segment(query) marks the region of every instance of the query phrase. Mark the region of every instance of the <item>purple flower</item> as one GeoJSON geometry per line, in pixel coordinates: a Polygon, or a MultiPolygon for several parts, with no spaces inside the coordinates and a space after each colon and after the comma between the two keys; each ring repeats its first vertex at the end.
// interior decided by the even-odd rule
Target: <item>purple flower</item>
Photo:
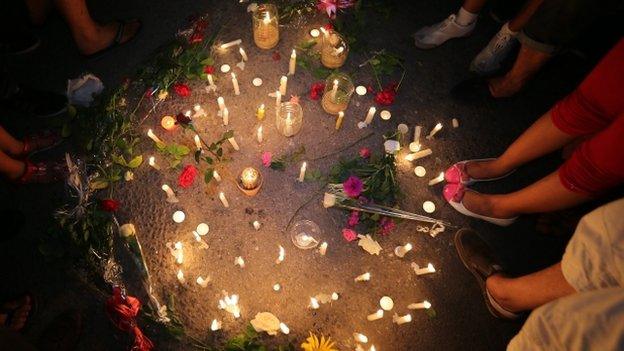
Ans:
{"type": "Polygon", "coordinates": [[[360,215],[359,216],[359,211],[352,211],[348,219],[348,221],[347,223],[349,227],[354,227],[359,223],[359,219],[360,215]]]}
{"type": "Polygon", "coordinates": [[[384,235],[388,235],[396,226],[396,225],[392,219],[388,217],[382,217],[380,221],[379,222],[379,234],[384,235]]]}
{"type": "Polygon", "coordinates": [[[343,184],[345,194],[350,197],[353,198],[357,198],[361,193],[363,189],[363,183],[361,179],[355,176],[350,176],[343,184]]]}

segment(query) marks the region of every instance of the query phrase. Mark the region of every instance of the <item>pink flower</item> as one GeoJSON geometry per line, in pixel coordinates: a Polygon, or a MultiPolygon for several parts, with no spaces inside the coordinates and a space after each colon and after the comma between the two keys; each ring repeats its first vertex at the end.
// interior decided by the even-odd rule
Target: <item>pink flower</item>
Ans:
{"type": "Polygon", "coordinates": [[[396,225],[392,219],[388,217],[382,217],[380,221],[379,222],[379,231],[378,229],[379,234],[384,235],[388,235],[396,226],[396,225]]]}
{"type": "Polygon", "coordinates": [[[363,183],[361,179],[355,176],[350,176],[343,184],[344,190],[346,195],[352,198],[357,198],[361,193],[363,189],[363,183]]]}
{"type": "Polygon", "coordinates": [[[351,242],[357,239],[357,234],[354,230],[346,228],[345,227],[342,231],[342,234],[345,240],[349,242],[351,242]]]}
{"type": "Polygon", "coordinates": [[[352,211],[348,219],[348,221],[347,223],[349,227],[355,227],[359,222],[359,218],[360,216],[359,211],[352,211]]]}
{"type": "Polygon", "coordinates": [[[328,17],[335,18],[336,13],[338,9],[345,9],[354,5],[356,0],[319,0],[317,7],[320,11],[323,11],[327,13],[328,17]]]}
{"type": "Polygon", "coordinates": [[[180,187],[185,188],[186,188],[190,187],[193,183],[195,179],[198,174],[198,172],[197,168],[192,165],[188,165],[184,167],[184,168],[178,179],[178,183],[180,187]]]}
{"type": "Polygon", "coordinates": [[[371,152],[369,148],[364,147],[359,150],[359,154],[361,158],[366,159],[370,158],[371,154],[371,152]]]}
{"type": "Polygon", "coordinates": [[[266,167],[270,167],[272,160],[272,153],[270,152],[263,152],[261,157],[262,161],[262,164],[266,167]]]}

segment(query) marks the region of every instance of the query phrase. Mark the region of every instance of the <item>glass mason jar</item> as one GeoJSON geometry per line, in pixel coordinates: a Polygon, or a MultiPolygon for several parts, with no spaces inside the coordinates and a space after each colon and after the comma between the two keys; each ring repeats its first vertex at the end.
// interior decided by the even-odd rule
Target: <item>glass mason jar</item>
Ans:
{"type": "Polygon", "coordinates": [[[276,119],[276,127],[281,134],[287,137],[291,137],[299,133],[302,127],[303,115],[302,107],[298,103],[294,102],[285,102],[281,103],[276,119]]]}
{"type": "Polygon", "coordinates": [[[333,69],[341,67],[346,61],[349,51],[348,45],[344,38],[339,34],[335,32],[331,32],[323,36],[321,48],[321,63],[328,68],[333,69]]]}
{"type": "Polygon", "coordinates": [[[340,111],[344,111],[347,108],[354,90],[354,86],[349,76],[344,73],[336,72],[327,77],[325,84],[325,87],[322,99],[322,106],[325,111],[330,114],[337,115],[340,111]]]}
{"type": "Polygon", "coordinates": [[[255,44],[262,49],[270,49],[275,47],[279,40],[279,33],[278,12],[277,7],[273,4],[263,4],[258,6],[257,10],[253,14],[253,32],[255,44]]]}

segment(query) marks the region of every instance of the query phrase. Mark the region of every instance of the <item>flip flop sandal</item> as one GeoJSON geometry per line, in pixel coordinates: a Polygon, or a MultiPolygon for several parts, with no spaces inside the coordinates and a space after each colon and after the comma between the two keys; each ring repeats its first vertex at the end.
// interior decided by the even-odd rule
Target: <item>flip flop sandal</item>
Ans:
{"type": "Polygon", "coordinates": [[[50,130],[42,130],[27,136],[24,139],[24,148],[20,156],[21,158],[25,158],[32,155],[36,153],[45,151],[55,147],[62,143],[63,139],[60,134],[50,130]]]}
{"type": "Polygon", "coordinates": [[[85,55],[86,59],[93,60],[100,58],[114,49],[120,46],[128,43],[132,41],[140,32],[142,28],[142,22],[136,19],[129,20],[117,21],[118,25],[117,31],[113,40],[107,47],[101,50],[89,55],[85,55]],[[126,41],[122,43],[123,36],[127,25],[133,22],[138,22],[139,26],[135,34],[126,41]]]}
{"type": "MultiPolygon", "coordinates": [[[[36,313],[38,305],[36,300],[33,295],[29,293],[26,293],[21,295],[16,298],[7,300],[10,302],[13,302],[21,299],[25,297],[29,297],[30,303],[31,308],[26,317],[23,327],[12,331],[19,332],[24,330],[29,326],[29,322],[36,313]]],[[[24,305],[20,305],[14,308],[0,307],[0,314],[6,315],[6,318],[4,322],[4,327],[10,330],[11,325],[14,319],[18,309],[24,305]]]]}

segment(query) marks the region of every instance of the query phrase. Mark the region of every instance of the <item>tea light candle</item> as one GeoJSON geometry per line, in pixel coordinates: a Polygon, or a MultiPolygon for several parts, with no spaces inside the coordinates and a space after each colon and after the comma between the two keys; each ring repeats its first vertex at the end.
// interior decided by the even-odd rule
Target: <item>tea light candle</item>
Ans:
{"type": "Polygon", "coordinates": [[[222,111],[222,115],[223,125],[226,126],[229,124],[229,111],[227,107],[225,107],[222,111]]]}
{"type": "Polygon", "coordinates": [[[262,104],[258,107],[256,114],[257,119],[260,121],[261,121],[264,119],[265,115],[265,106],[266,105],[262,104]]]}
{"type": "Polygon", "coordinates": [[[393,317],[393,322],[399,325],[411,322],[412,320],[412,318],[410,314],[407,314],[403,316],[399,316],[396,314],[394,314],[393,317]]]}
{"type": "Polygon", "coordinates": [[[218,97],[217,100],[220,112],[221,111],[223,111],[226,107],[225,103],[224,102],[224,98],[222,97],[218,97]]]}
{"type": "Polygon", "coordinates": [[[252,167],[246,167],[241,173],[240,178],[243,188],[249,190],[257,188],[259,186],[259,182],[260,176],[259,171],[252,167]]]}
{"type": "Polygon", "coordinates": [[[183,272],[181,269],[179,269],[176,276],[180,284],[184,284],[185,282],[185,280],[183,272]]]}
{"type": "Polygon", "coordinates": [[[153,132],[152,129],[148,129],[147,136],[156,143],[163,143],[163,141],[156,136],[153,132]]]}
{"type": "Polygon", "coordinates": [[[424,211],[427,213],[432,213],[434,212],[436,208],[434,203],[431,201],[425,201],[422,206],[424,211]]]}
{"type": "Polygon", "coordinates": [[[280,80],[279,91],[282,96],[286,95],[287,87],[287,83],[288,79],[286,76],[282,76],[280,80]]]}
{"type": "Polygon", "coordinates": [[[353,336],[356,342],[364,343],[364,344],[368,343],[368,338],[366,335],[359,333],[355,332],[357,333],[353,333],[353,336]]]}
{"type": "Polygon", "coordinates": [[[282,95],[280,91],[276,91],[275,96],[276,94],[276,109],[278,109],[278,111],[281,104],[282,95]]]}
{"type": "Polygon", "coordinates": [[[155,161],[155,157],[154,156],[150,156],[148,160],[148,164],[152,167],[157,170],[160,170],[159,164],[158,166],[155,161]]]}
{"type": "Polygon", "coordinates": [[[263,84],[263,80],[261,78],[257,77],[252,80],[252,84],[256,87],[258,87],[262,85],[263,84]]]}
{"type": "Polygon", "coordinates": [[[367,91],[367,88],[361,85],[355,89],[357,95],[362,96],[366,95],[367,91]]]}
{"type": "Polygon", "coordinates": [[[175,195],[175,194],[169,185],[165,184],[163,184],[161,188],[165,193],[166,193],[167,197],[166,201],[170,203],[175,203],[179,202],[179,201],[175,195]]]}
{"type": "Polygon", "coordinates": [[[257,232],[261,227],[261,223],[258,221],[256,220],[252,222],[252,225],[257,232]]]}
{"type": "Polygon", "coordinates": [[[290,330],[286,324],[282,322],[280,322],[279,326],[282,333],[285,334],[289,334],[290,330]]]}
{"type": "Polygon", "coordinates": [[[426,300],[422,301],[424,302],[418,303],[413,303],[408,305],[407,308],[412,310],[419,309],[428,309],[432,307],[431,303],[426,300]]]}
{"type": "Polygon", "coordinates": [[[280,244],[279,246],[279,254],[277,259],[276,260],[276,264],[279,264],[284,261],[285,257],[285,250],[280,244]]]}
{"type": "Polygon", "coordinates": [[[182,223],[185,219],[185,213],[182,211],[178,210],[173,213],[172,218],[175,223],[182,223]]]}
{"type": "Polygon", "coordinates": [[[297,59],[296,51],[297,50],[293,49],[291,54],[289,64],[289,68],[288,75],[294,75],[296,70],[296,57],[297,59]]]}
{"type": "Polygon", "coordinates": [[[239,146],[236,141],[234,137],[230,137],[232,138],[228,138],[228,140],[231,145],[234,149],[234,150],[238,151],[240,150],[239,146]]]}
{"type": "Polygon", "coordinates": [[[424,177],[426,174],[426,170],[425,168],[421,166],[416,166],[418,167],[415,167],[414,171],[416,175],[416,176],[420,177],[424,177]]]}
{"type": "Polygon", "coordinates": [[[320,306],[317,299],[313,297],[311,297],[309,307],[312,309],[319,309],[320,307],[320,306]]]}
{"type": "Polygon", "coordinates": [[[277,292],[278,291],[280,291],[281,287],[282,286],[278,283],[277,283],[273,285],[273,290],[277,292]]]}
{"type": "Polygon", "coordinates": [[[383,310],[388,311],[392,310],[394,305],[393,299],[388,296],[385,296],[380,299],[380,306],[383,310]]]}
{"type": "Polygon", "coordinates": [[[219,198],[225,208],[229,208],[229,203],[223,192],[220,192],[219,194],[219,198]]]}
{"type": "Polygon", "coordinates": [[[427,140],[429,140],[433,139],[434,135],[438,133],[443,127],[441,123],[437,123],[435,126],[426,137],[427,140]]]}
{"type": "Polygon", "coordinates": [[[418,159],[423,158],[432,154],[432,150],[430,149],[424,149],[426,150],[422,150],[412,153],[411,153],[405,156],[405,160],[409,161],[410,162],[418,159]]]}
{"type": "Polygon", "coordinates": [[[263,141],[263,128],[261,124],[257,129],[256,135],[258,143],[262,143],[263,141]]]}
{"type": "Polygon", "coordinates": [[[421,148],[420,140],[420,136],[422,131],[422,127],[420,126],[416,126],[414,132],[414,136],[413,141],[409,146],[410,151],[414,153],[418,152],[421,148]]]}
{"type": "Polygon", "coordinates": [[[324,242],[320,244],[319,249],[319,253],[323,256],[325,256],[327,251],[328,245],[328,243],[326,242],[324,242]]]}
{"type": "Polygon", "coordinates": [[[427,267],[421,268],[416,263],[412,263],[412,265],[411,265],[417,275],[422,275],[429,274],[437,272],[436,271],[434,267],[431,263],[428,263],[427,267]]]}
{"type": "Polygon", "coordinates": [[[239,47],[239,52],[243,61],[248,61],[248,57],[245,51],[242,47],[239,47]]]}
{"type": "Polygon", "coordinates": [[[196,227],[196,231],[199,235],[203,236],[208,234],[209,230],[209,225],[205,223],[201,223],[196,227]]]}
{"type": "Polygon", "coordinates": [[[224,50],[229,48],[233,46],[239,45],[243,42],[242,41],[241,39],[237,39],[220,45],[220,49],[222,49],[224,50]]]}
{"type": "Polygon", "coordinates": [[[222,323],[216,319],[213,319],[210,327],[211,331],[216,331],[221,329],[222,327],[222,323]]]}
{"type": "Polygon", "coordinates": [[[245,267],[245,263],[244,259],[240,256],[239,256],[235,258],[235,260],[234,264],[240,266],[240,268],[244,268],[245,267]]]}
{"type": "Polygon", "coordinates": [[[198,278],[197,276],[196,283],[199,285],[203,288],[205,288],[207,287],[209,282],[210,282],[210,278],[208,277],[205,279],[200,276],[198,278]]]}
{"type": "Polygon", "coordinates": [[[301,166],[299,175],[298,180],[300,182],[304,182],[305,175],[307,167],[307,162],[304,161],[301,166]]]}
{"type": "Polygon", "coordinates": [[[317,29],[311,29],[309,33],[311,37],[316,38],[320,35],[320,31],[317,29]]]}
{"type": "Polygon", "coordinates": [[[440,172],[440,173],[437,177],[430,180],[428,184],[430,186],[436,185],[437,184],[443,181],[444,181],[444,172],[440,172]]]}
{"type": "Polygon", "coordinates": [[[232,72],[231,75],[232,79],[232,83],[234,91],[234,94],[238,96],[239,94],[240,96],[240,90],[239,86],[238,81],[234,72],[232,72]]]}
{"type": "Polygon", "coordinates": [[[220,68],[221,72],[224,73],[228,73],[231,69],[230,65],[226,64],[223,64],[220,68]]]}
{"type": "Polygon", "coordinates": [[[194,141],[196,148],[197,151],[201,151],[202,150],[202,146],[201,141],[199,135],[195,134],[194,139],[194,141]]]}
{"type": "Polygon", "coordinates": [[[343,123],[344,117],[344,112],[342,111],[341,110],[338,114],[336,121],[335,128],[335,130],[339,130],[341,127],[343,123]]]}
{"type": "Polygon", "coordinates": [[[222,179],[219,173],[215,170],[213,172],[213,177],[217,182],[221,182],[222,180],[222,179]]]}
{"type": "Polygon", "coordinates": [[[372,123],[374,116],[376,112],[376,108],[373,106],[374,107],[370,107],[366,116],[364,123],[368,125],[369,125],[372,123]]]}
{"type": "Polygon", "coordinates": [[[381,119],[386,121],[391,119],[391,115],[390,111],[386,110],[382,110],[380,113],[380,115],[381,119]]]}
{"type": "Polygon", "coordinates": [[[370,314],[367,317],[368,322],[369,321],[373,321],[381,319],[384,315],[384,311],[381,309],[380,309],[375,312],[376,313],[370,314]]]}
{"type": "Polygon", "coordinates": [[[176,126],[176,119],[171,116],[164,116],[161,120],[161,126],[166,130],[171,130],[175,128],[176,126]]]}
{"type": "Polygon", "coordinates": [[[368,272],[365,273],[360,275],[354,278],[354,281],[359,282],[366,281],[370,281],[371,276],[372,275],[368,272]]]}
{"type": "Polygon", "coordinates": [[[413,248],[411,243],[407,243],[406,245],[402,246],[397,246],[394,251],[395,255],[398,257],[403,258],[407,252],[411,251],[412,249],[413,248]]]}
{"type": "Polygon", "coordinates": [[[337,301],[339,298],[339,297],[338,293],[334,292],[333,292],[331,296],[331,297],[333,301],[337,301]]]}

